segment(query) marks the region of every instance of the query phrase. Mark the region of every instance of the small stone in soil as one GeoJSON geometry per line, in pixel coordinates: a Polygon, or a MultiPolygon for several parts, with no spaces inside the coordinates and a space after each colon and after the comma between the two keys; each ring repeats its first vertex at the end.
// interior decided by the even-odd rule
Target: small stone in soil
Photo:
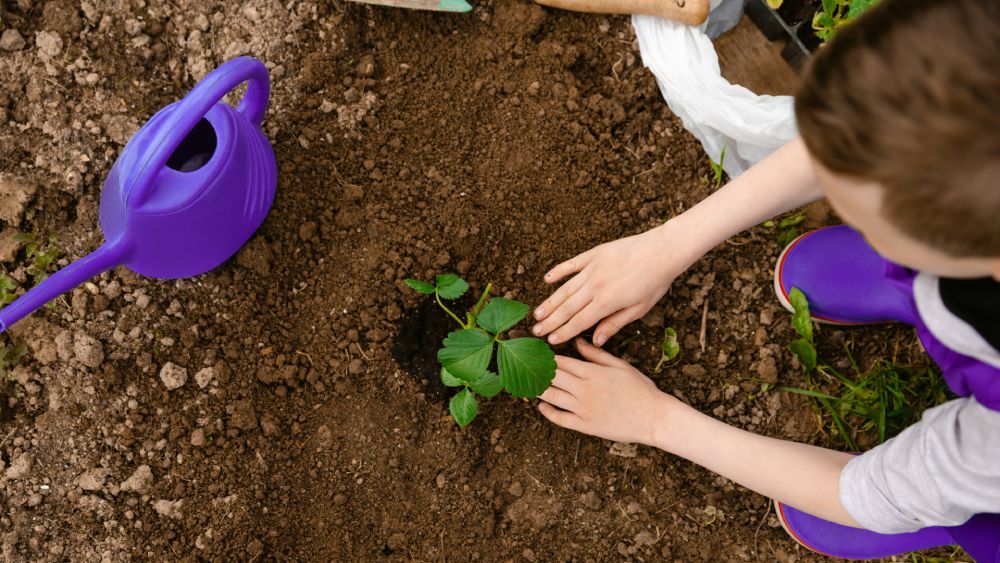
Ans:
{"type": "Polygon", "coordinates": [[[141,464],[131,476],[120,484],[120,489],[126,492],[145,493],[153,483],[153,475],[150,466],[141,464]]]}
{"type": "Polygon", "coordinates": [[[633,458],[637,456],[638,448],[637,444],[621,442],[614,442],[608,451],[613,455],[628,458],[633,458]]]}
{"type": "Polygon", "coordinates": [[[75,483],[83,490],[92,492],[101,490],[110,471],[104,468],[94,468],[86,471],[76,478],[75,483]]]}
{"type": "Polygon", "coordinates": [[[15,29],[6,29],[0,37],[0,49],[7,51],[17,51],[23,49],[25,45],[25,41],[19,32],[15,29]]]}
{"type": "Polygon", "coordinates": [[[31,469],[33,458],[29,453],[25,452],[16,458],[5,471],[5,477],[12,480],[15,480],[23,478],[28,475],[31,469]]]}
{"type": "Polygon", "coordinates": [[[191,445],[196,447],[200,447],[204,445],[206,440],[205,433],[204,429],[200,428],[194,430],[191,434],[190,439],[191,445]]]}
{"type": "Polygon", "coordinates": [[[773,357],[768,356],[761,359],[757,367],[758,376],[766,383],[771,384],[775,384],[777,381],[777,368],[776,363],[773,357]]]}
{"type": "Polygon", "coordinates": [[[74,338],[74,354],[77,360],[84,365],[93,369],[99,367],[103,362],[105,357],[102,344],[94,338],[88,335],[81,333],[77,333],[74,338]]]}
{"type": "Polygon", "coordinates": [[[195,375],[195,380],[198,387],[203,389],[212,383],[216,378],[216,373],[214,367],[207,367],[198,371],[195,375]]]}
{"type": "Polygon", "coordinates": [[[255,411],[253,406],[249,400],[242,400],[235,402],[232,409],[231,422],[232,425],[244,431],[252,429],[257,426],[257,420],[255,411]]]}
{"type": "Polygon", "coordinates": [[[156,512],[161,515],[173,518],[181,518],[182,514],[181,510],[183,506],[184,500],[182,499],[173,501],[161,499],[154,502],[153,507],[156,512]]]}
{"type": "Polygon", "coordinates": [[[508,487],[507,492],[514,497],[520,497],[523,493],[523,486],[519,481],[515,481],[508,487]]]}
{"type": "Polygon", "coordinates": [[[169,390],[174,390],[180,388],[186,383],[188,376],[187,369],[177,365],[171,362],[167,362],[161,369],[159,376],[165,387],[169,390]]]}

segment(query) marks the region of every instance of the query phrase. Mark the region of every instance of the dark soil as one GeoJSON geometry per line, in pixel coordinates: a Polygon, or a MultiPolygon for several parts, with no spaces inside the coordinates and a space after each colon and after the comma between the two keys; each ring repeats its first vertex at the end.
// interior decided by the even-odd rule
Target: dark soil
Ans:
{"type": "MultiPolygon", "coordinates": [[[[83,256],[103,240],[96,226],[101,183],[126,141],[153,112],[183,95],[204,74],[232,55],[251,54],[269,63],[275,88],[264,128],[273,143],[280,170],[277,198],[266,224],[234,260],[200,278],[168,282],[146,279],[122,269],[103,275],[15,326],[10,335],[30,350],[3,390],[6,413],[0,424],[0,558],[6,561],[186,560],[417,561],[815,560],[786,536],[771,513],[769,500],[659,450],[623,448],[554,427],[539,416],[532,402],[503,397],[485,401],[479,420],[461,432],[449,417],[432,356],[445,321],[401,280],[456,270],[478,290],[491,281],[501,294],[535,304],[548,293],[540,276],[552,265],[599,243],[650,228],[708,195],[709,161],[659,97],[653,78],[642,67],[628,20],[549,11],[521,1],[483,1],[468,15],[417,13],[338,2],[65,0],[3,2],[2,22],[24,40],[0,54],[0,221],[0,259],[13,278],[28,286],[25,252],[11,238],[15,232],[54,233],[67,261],[83,256]],[[158,376],[166,369],[187,371],[186,384],[169,391],[158,376]]],[[[802,384],[785,346],[793,333],[770,288],[777,234],[762,226],[717,249],[679,279],[662,303],[608,346],[652,374],[664,326],[676,327],[682,348],[679,359],[654,377],[660,387],[734,425],[786,438],[825,443],[808,402],[776,390],[760,395],[760,381],[802,384]]],[[[908,330],[891,329],[857,357],[864,363],[896,340],[913,342],[908,330]]],[[[818,338],[835,353],[854,332],[823,331],[818,338]]],[[[809,212],[811,226],[828,221],[824,208],[809,212]]]]}
{"type": "Polygon", "coordinates": [[[812,26],[813,17],[817,12],[822,10],[821,0],[785,0],[777,12],[789,27],[794,29],[797,36],[804,45],[811,51],[815,51],[822,43],[812,26]]]}

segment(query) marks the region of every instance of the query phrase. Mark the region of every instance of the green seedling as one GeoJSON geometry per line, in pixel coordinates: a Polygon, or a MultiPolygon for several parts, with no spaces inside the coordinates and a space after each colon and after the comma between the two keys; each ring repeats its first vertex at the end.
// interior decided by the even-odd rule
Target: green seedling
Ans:
{"type": "Polygon", "coordinates": [[[785,248],[801,234],[800,229],[800,225],[805,221],[805,214],[801,212],[782,218],[780,221],[768,220],[761,225],[767,228],[776,228],[778,231],[778,244],[781,249],[785,248]]]}
{"type": "Polygon", "coordinates": [[[779,9],[782,5],[783,4],[783,0],[766,0],[767,5],[771,8],[775,10],[779,9]]]}
{"type": "Polygon", "coordinates": [[[679,354],[680,348],[677,339],[676,330],[672,327],[667,327],[664,332],[664,337],[661,346],[661,357],[654,369],[655,373],[660,374],[663,364],[672,360],[679,354]]]}
{"type": "Polygon", "coordinates": [[[0,304],[6,305],[14,301],[17,297],[15,292],[18,286],[16,282],[9,276],[5,273],[0,273],[0,304]]]}
{"type": "Polygon", "coordinates": [[[813,18],[812,26],[817,36],[825,42],[830,40],[837,33],[838,29],[851,22],[876,3],[879,0],[822,0],[821,9],[816,12],[813,18]]]}
{"type": "Polygon", "coordinates": [[[792,326],[800,337],[789,344],[789,348],[798,359],[803,371],[807,374],[816,369],[818,363],[817,354],[814,343],[813,329],[808,300],[802,291],[794,286],[789,295],[790,301],[794,310],[792,321],[792,326]]]}
{"type": "Polygon", "coordinates": [[[846,350],[854,376],[850,377],[836,369],[819,361],[814,344],[808,301],[800,290],[794,287],[789,297],[794,309],[792,324],[799,337],[789,345],[803,369],[806,388],[782,386],[782,390],[812,398],[830,418],[829,430],[851,451],[860,451],[859,443],[882,443],[919,419],[924,410],[947,400],[947,388],[941,377],[929,368],[910,368],[897,365],[892,359],[879,359],[869,371],[862,371],[854,360],[850,350],[846,350]],[[832,391],[824,391],[822,385],[837,387],[832,391]],[[818,381],[813,378],[814,373],[820,377],[818,381]]]}
{"type": "Polygon", "coordinates": [[[12,378],[11,372],[12,368],[18,364],[27,354],[27,350],[23,345],[15,344],[9,342],[4,344],[0,344],[0,379],[4,379],[8,380],[12,378]]]}
{"type": "Polygon", "coordinates": [[[459,427],[465,427],[475,419],[478,413],[477,395],[488,398],[495,396],[505,389],[515,397],[533,398],[538,396],[548,388],[555,374],[556,364],[553,351],[545,341],[537,338],[519,338],[505,339],[504,334],[526,317],[531,309],[526,304],[501,297],[489,298],[492,284],[488,284],[473,308],[465,313],[464,321],[443,302],[458,299],[468,291],[468,283],[457,275],[449,273],[436,276],[435,283],[406,278],[405,283],[419,293],[434,296],[438,304],[461,328],[448,334],[437,354],[441,367],[440,377],[444,385],[461,389],[449,402],[449,411],[459,427]],[[495,361],[497,371],[490,370],[495,361]]]}
{"type": "Polygon", "coordinates": [[[722,148],[720,155],[720,159],[717,163],[709,157],[710,164],[713,174],[715,188],[718,189],[721,185],[724,173],[723,164],[726,152],[726,144],[722,148]]]}
{"type": "Polygon", "coordinates": [[[40,242],[35,234],[29,233],[15,235],[15,240],[25,243],[25,252],[29,263],[26,269],[27,273],[32,276],[35,284],[39,283],[47,277],[59,257],[59,252],[55,235],[50,235],[44,242],[40,242]]]}

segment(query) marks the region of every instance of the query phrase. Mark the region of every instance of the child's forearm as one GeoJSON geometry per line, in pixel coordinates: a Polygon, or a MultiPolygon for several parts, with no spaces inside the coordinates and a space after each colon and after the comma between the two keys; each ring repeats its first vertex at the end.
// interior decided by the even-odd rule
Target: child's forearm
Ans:
{"type": "Polygon", "coordinates": [[[672,397],[666,396],[657,427],[655,446],[685,458],[765,496],[776,499],[816,516],[846,525],[860,527],[842,506],[839,497],[839,479],[842,470],[853,455],[799,443],[775,439],[740,430],[699,412],[672,397]]]}
{"type": "Polygon", "coordinates": [[[819,199],[822,193],[805,146],[800,137],[796,138],[686,212],[672,219],[663,226],[664,230],[696,235],[696,240],[688,241],[694,256],[702,256],[723,241],[740,232],[777,215],[819,199]]]}

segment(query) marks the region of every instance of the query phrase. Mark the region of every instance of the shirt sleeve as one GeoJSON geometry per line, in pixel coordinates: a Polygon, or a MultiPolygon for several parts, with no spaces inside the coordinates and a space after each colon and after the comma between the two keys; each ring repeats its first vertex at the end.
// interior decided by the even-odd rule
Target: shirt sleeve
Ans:
{"type": "Polygon", "coordinates": [[[1000,513],[1000,412],[983,407],[973,397],[953,400],[926,411],[921,420],[893,438],[848,462],[840,476],[839,493],[841,502],[849,514],[867,529],[881,533],[903,533],[930,526],[961,524],[977,513],[1000,513]]]}

